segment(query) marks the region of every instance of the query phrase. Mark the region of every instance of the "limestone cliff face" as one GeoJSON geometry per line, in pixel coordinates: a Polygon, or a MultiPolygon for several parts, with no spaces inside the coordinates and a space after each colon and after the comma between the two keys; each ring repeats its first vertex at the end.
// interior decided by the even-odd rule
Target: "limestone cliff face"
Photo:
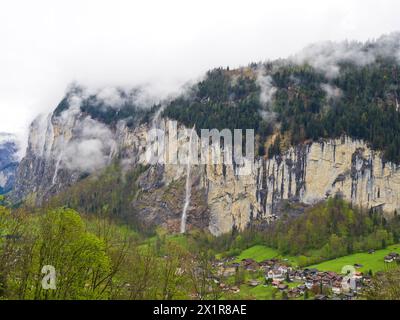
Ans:
{"type": "Polygon", "coordinates": [[[399,208],[400,204],[400,173],[398,166],[390,163],[384,163],[379,153],[371,150],[364,142],[348,138],[344,138],[299,146],[290,150],[282,159],[276,159],[266,162],[266,173],[261,181],[266,181],[266,185],[260,187],[260,191],[265,192],[265,197],[261,199],[265,206],[265,214],[274,214],[274,204],[277,200],[294,198],[305,203],[314,203],[326,197],[339,193],[347,200],[357,205],[372,208],[379,207],[388,213],[392,213],[399,208]]]}
{"type": "MultiPolygon", "coordinates": [[[[188,228],[207,228],[215,235],[229,232],[233,228],[244,229],[254,218],[269,221],[280,215],[282,199],[308,204],[314,203],[339,192],[347,200],[364,207],[381,209],[389,215],[400,208],[400,171],[397,165],[383,162],[379,153],[371,150],[364,142],[346,138],[297,145],[281,156],[270,159],[259,159],[252,165],[248,174],[240,175],[237,167],[230,165],[205,165],[193,164],[190,179],[191,199],[187,213],[188,228]]],[[[32,125],[27,153],[19,166],[13,196],[15,200],[29,199],[37,203],[41,203],[58,192],[65,189],[86,175],[100,170],[116,159],[129,168],[145,163],[149,130],[156,127],[168,131],[172,123],[165,118],[155,122],[129,127],[123,122],[111,127],[96,121],[79,112],[65,117],[51,115],[37,119],[32,125]]],[[[140,190],[136,200],[132,204],[145,224],[164,226],[174,233],[179,231],[185,196],[186,165],[168,164],[151,165],[138,179],[140,190]]],[[[174,145],[168,145],[167,149],[175,146],[180,153],[186,138],[180,137],[174,145]]]]}
{"type": "Polygon", "coordinates": [[[268,160],[260,159],[253,166],[250,175],[236,175],[232,167],[210,166],[204,167],[202,180],[206,187],[208,205],[210,209],[210,223],[209,228],[212,233],[219,234],[230,231],[233,226],[242,229],[255,218],[270,220],[280,214],[282,200],[288,200],[308,204],[313,204],[335,194],[339,194],[349,201],[356,205],[368,208],[378,208],[390,216],[396,210],[400,209],[400,172],[398,166],[383,161],[379,152],[372,151],[364,142],[345,137],[341,139],[336,139],[300,145],[290,149],[283,156],[268,160]]]}
{"type": "Polygon", "coordinates": [[[280,213],[282,200],[289,200],[309,204],[315,203],[335,194],[339,194],[349,201],[356,205],[368,208],[378,208],[390,216],[396,210],[400,209],[400,172],[399,167],[391,163],[385,163],[380,156],[379,152],[372,151],[364,142],[347,138],[316,142],[302,145],[292,148],[282,156],[269,160],[259,160],[253,168],[251,176],[242,176],[234,177],[228,172],[225,178],[221,173],[206,175],[210,184],[208,200],[212,212],[210,230],[216,234],[227,232],[234,225],[240,229],[256,217],[263,219],[273,219],[280,213]]]}
{"type": "Polygon", "coordinates": [[[39,204],[75,183],[80,179],[98,171],[110,164],[114,158],[119,157],[124,164],[134,166],[143,155],[146,139],[147,126],[139,126],[130,130],[123,121],[112,128],[77,110],[69,110],[58,116],[52,114],[39,116],[31,123],[28,145],[25,156],[21,161],[17,171],[15,187],[12,193],[12,197],[14,201],[28,200],[35,204],[39,204]]]}
{"type": "MultiPolygon", "coordinates": [[[[249,174],[238,174],[238,169],[231,165],[193,165],[191,181],[192,196],[188,217],[189,224],[208,228],[214,235],[229,232],[232,228],[243,229],[254,219],[264,219],[268,221],[277,217],[282,212],[281,201],[286,200],[308,204],[313,204],[335,194],[341,194],[346,200],[363,207],[381,209],[389,215],[400,208],[400,172],[398,166],[383,161],[379,153],[372,150],[362,141],[345,138],[317,142],[299,145],[288,150],[283,156],[270,159],[258,159],[251,167],[249,174]]],[[[185,166],[167,164],[160,167],[154,166],[150,169],[151,175],[147,172],[141,195],[136,205],[142,206],[143,220],[151,216],[150,221],[157,223],[164,220],[166,215],[172,218],[166,223],[172,231],[177,231],[184,200],[184,180],[186,176],[185,166]]],[[[137,161],[143,161],[146,140],[149,126],[144,126],[125,141],[132,141],[133,137],[140,137],[137,161]]],[[[157,125],[168,134],[170,120],[163,120],[157,125]]],[[[180,138],[176,146],[169,145],[166,147],[181,150],[184,139],[180,138]]]]}

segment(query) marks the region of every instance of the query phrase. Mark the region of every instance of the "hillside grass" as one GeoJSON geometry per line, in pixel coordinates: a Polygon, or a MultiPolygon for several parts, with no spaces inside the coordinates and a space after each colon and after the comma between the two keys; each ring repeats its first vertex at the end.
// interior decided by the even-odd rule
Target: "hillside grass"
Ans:
{"type": "Polygon", "coordinates": [[[260,262],[264,260],[269,259],[275,258],[279,256],[279,252],[277,250],[261,245],[256,245],[244,250],[243,250],[239,256],[237,257],[236,261],[241,261],[241,260],[250,258],[258,262],[260,262]]]}
{"type": "MultiPolygon", "coordinates": [[[[384,271],[393,267],[395,263],[388,264],[384,262],[384,257],[391,252],[395,252],[400,253],[400,244],[394,244],[396,245],[391,245],[384,249],[376,250],[372,255],[367,252],[353,254],[307,266],[307,268],[315,268],[321,271],[333,271],[339,273],[345,265],[350,265],[359,264],[364,265],[358,270],[362,272],[367,272],[370,270],[374,273],[378,271],[384,271]]],[[[281,256],[277,250],[261,245],[256,245],[242,251],[237,257],[235,261],[240,262],[241,260],[250,258],[258,262],[268,259],[276,258],[279,259],[286,260],[294,266],[297,266],[297,257],[291,256],[281,256]]]]}
{"type": "Polygon", "coordinates": [[[370,269],[374,273],[378,271],[384,271],[391,267],[395,266],[395,262],[388,264],[384,262],[384,257],[391,252],[395,252],[400,253],[400,244],[396,244],[389,246],[385,249],[378,250],[371,254],[366,252],[362,253],[358,253],[345,256],[331,260],[326,261],[318,264],[312,265],[308,268],[315,268],[321,271],[332,271],[340,273],[342,269],[345,265],[350,265],[359,264],[364,265],[359,270],[363,272],[368,272],[370,269]]]}
{"type": "Polygon", "coordinates": [[[244,259],[252,259],[259,262],[269,259],[273,259],[274,258],[286,261],[295,266],[297,266],[297,257],[291,256],[281,255],[278,250],[262,245],[256,245],[242,251],[235,261],[239,262],[244,259]]]}

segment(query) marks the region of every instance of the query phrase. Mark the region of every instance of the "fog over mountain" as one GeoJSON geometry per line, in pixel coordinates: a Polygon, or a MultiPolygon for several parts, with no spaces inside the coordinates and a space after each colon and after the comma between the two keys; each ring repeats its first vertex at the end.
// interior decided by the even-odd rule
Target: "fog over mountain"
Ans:
{"type": "MultiPolygon", "coordinates": [[[[365,41],[400,29],[399,2],[394,0],[372,1],[320,1],[314,0],[303,3],[288,0],[272,3],[256,0],[247,2],[245,6],[240,1],[162,1],[136,2],[120,0],[113,1],[112,5],[107,1],[57,1],[42,0],[34,1],[2,1],[0,13],[0,33],[2,40],[2,49],[0,53],[0,109],[2,113],[0,120],[0,131],[17,133],[25,142],[28,125],[38,113],[50,111],[62,98],[69,83],[76,81],[93,88],[119,86],[130,88],[143,84],[153,95],[162,96],[178,91],[182,84],[190,80],[195,81],[209,69],[220,66],[237,67],[251,62],[291,56],[311,43],[326,41],[356,40],[365,41]]],[[[312,45],[296,57],[302,61],[315,51],[312,45]]],[[[328,50],[333,43],[328,43],[323,50],[328,50]]],[[[325,63],[319,59],[314,63],[325,63]]],[[[329,61],[334,61],[335,55],[329,61]]]]}
{"type": "Polygon", "coordinates": [[[153,317],[184,317],[191,314],[235,315],[248,316],[257,311],[246,300],[400,300],[400,2],[396,0],[167,0],[0,0],[0,301],[75,300],[151,300],[144,311],[153,317]],[[197,311],[184,301],[221,301],[213,305],[197,304],[197,311]],[[180,308],[162,302],[180,300],[180,308]],[[233,305],[225,301],[245,301],[233,305]]]}

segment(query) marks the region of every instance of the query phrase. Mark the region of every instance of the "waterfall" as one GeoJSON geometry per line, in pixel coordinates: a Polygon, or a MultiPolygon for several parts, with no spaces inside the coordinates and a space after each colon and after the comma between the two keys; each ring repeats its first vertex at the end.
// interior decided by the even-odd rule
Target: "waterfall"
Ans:
{"type": "Polygon", "coordinates": [[[54,142],[54,127],[52,121],[52,113],[50,113],[47,118],[47,126],[45,134],[45,139],[43,148],[43,152],[42,156],[44,156],[44,158],[49,159],[51,156],[51,150],[53,146],[54,142]]]}
{"type": "Polygon", "coordinates": [[[187,162],[186,186],[185,199],[185,201],[182,213],[181,222],[181,233],[185,233],[186,231],[187,210],[189,206],[190,202],[191,194],[191,181],[190,177],[191,169],[191,163],[192,137],[195,129],[195,125],[190,132],[189,143],[187,162]]]}
{"type": "Polygon", "coordinates": [[[161,113],[163,112],[164,108],[164,106],[160,106],[160,108],[156,111],[154,116],[151,122],[151,128],[154,129],[157,127],[158,123],[159,122],[161,117],[161,113]]]}
{"type": "Polygon", "coordinates": [[[63,150],[65,147],[64,141],[65,143],[64,137],[65,136],[61,135],[59,144],[58,148],[59,150],[59,154],[56,162],[55,171],[52,180],[52,184],[53,186],[56,182],[57,177],[58,175],[59,167],[61,163],[63,156],[63,150]]]}
{"type": "Polygon", "coordinates": [[[56,182],[57,177],[59,169],[60,164],[62,159],[62,152],[61,152],[56,163],[55,171],[52,179],[52,184],[53,186],[56,182]]]}

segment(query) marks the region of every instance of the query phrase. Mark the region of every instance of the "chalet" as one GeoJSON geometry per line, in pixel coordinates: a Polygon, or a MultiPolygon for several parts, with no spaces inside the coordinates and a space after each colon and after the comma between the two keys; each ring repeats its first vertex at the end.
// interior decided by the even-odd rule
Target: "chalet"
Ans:
{"type": "Polygon", "coordinates": [[[314,281],[307,280],[305,283],[305,286],[308,288],[306,289],[311,289],[314,285],[314,281]]]}
{"type": "Polygon", "coordinates": [[[397,253],[393,252],[391,253],[390,253],[386,256],[384,257],[384,261],[388,263],[390,263],[396,260],[400,260],[400,255],[397,253]]]}
{"type": "Polygon", "coordinates": [[[296,280],[294,281],[299,281],[303,280],[303,273],[299,271],[295,271],[290,274],[291,279],[296,280]]]}
{"type": "Polygon", "coordinates": [[[367,275],[365,277],[364,275],[362,279],[363,283],[363,284],[368,285],[371,281],[371,277],[367,275]]]}
{"type": "Polygon", "coordinates": [[[237,270],[235,267],[229,267],[229,266],[225,268],[222,273],[224,277],[229,277],[235,275],[235,274],[237,270]]]}
{"type": "Polygon", "coordinates": [[[305,277],[315,275],[318,273],[318,270],[313,268],[311,269],[306,268],[306,269],[303,270],[303,273],[305,277]]]}
{"type": "Polygon", "coordinates": [[[308,288],[304,285],[299,285],[297,288],[302,296],[302,294],[304,294],[307,289],[308,288]]]}
{"type": "Polygon", "coordinates": [[[229,287],[224,283],[220,283],[219,286],[221,290],[225,291],[229,290],[229,287]]]}
{"type": "Polygon", "coordinates": [[[291,268],[283,265],[281,265],[278,267],[278,271],[279,271],[283,274],[285,274],[290,271],[291,271],[291,268]]]}
{"type": "Polygon", "coordinates": [[[243,259],[241,263],[244,268],[249,271],[256,271],[259,267],[259,265],[255,260],[251,259],[243,259]]]}
{"type": "Polygon", "coordinates": [[[283,281],[285,277],[285,274],[280,271],[282,270],[276,269],[275,270],[271,270],[267,273],[266,278],[267,279],[271,279],[279,281],[283,281]]]}
{"type": "Polygon", "coordinates": [[[393,256],[388,255],[384,257],[384,262],[387,263],[391,263],[395,260],[393,256]]]}
{"type": "Polygon", "coordinates": [[[279,284],[278,287],[278,289],[282,291],[288,289],[288,285],[286,284],[279,284]]]}
{"type": "Polygon", "coordinates": [[[250,280],[249,283],[249,285],[255,287],[259,285],[261,283],[259,281],[255,280],[250,280]]]}
{"type": "Polygon", "coordinates": [[[292,288],[294,289],[290,289],[288,292],[288,297],[291,298],[296,298],[302,295],[302,294],[298,288],[292,288]]]}
{"type": "Polygon", "coordinates": [[[390,254],[389,252],[389,256],[393,256],[395,258],[399,258],[400,255],[399,254],[395,252],[391,252],[390,254]]]}
{"type": "Polygon", "coordinates": [[[281,281],[275,280],[273,280],[271,284],[273,287],[278,288],[278,287],[281,283],[281,281]]]}
{"type": "Polygon", "coordinates": [[[247,265],[256,264],[258,263],[254,260],[250,258],[246,258],[248,259],[242,259],[241,261],[242,265],[246,266],[247,265]]]}
{"type": "Polygon", "coordinates": [[[233,286],[230,290],[231,292],[235,294],[240,293],[240,288],[236,286],[233,286]]]}
{"type": "Polygon", "coordinates": [[[334,284],[332,287],[332,292],[337,295],[341,294],[342,292],[342,286],[339,282],[339,284],[334,284]]]}
{"type": "Polygon", "coordinates": [[[270,267],[270,268],[274,266],[278,263],[278,260],[276,259],[268,259],[266,260],[265,260],[259,263],[260,266],[266,268],[270,267]]]}

